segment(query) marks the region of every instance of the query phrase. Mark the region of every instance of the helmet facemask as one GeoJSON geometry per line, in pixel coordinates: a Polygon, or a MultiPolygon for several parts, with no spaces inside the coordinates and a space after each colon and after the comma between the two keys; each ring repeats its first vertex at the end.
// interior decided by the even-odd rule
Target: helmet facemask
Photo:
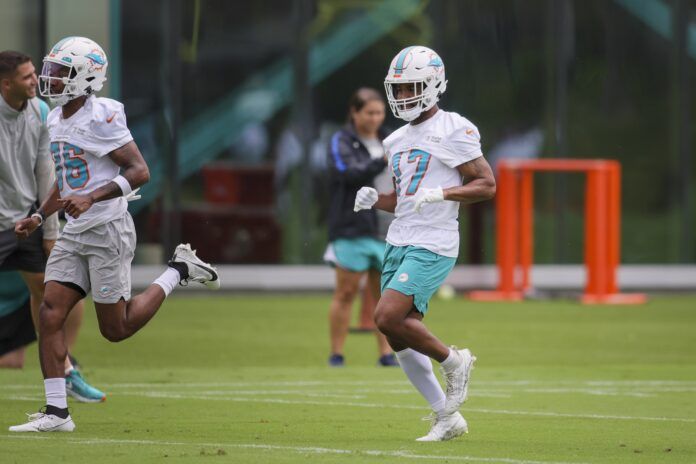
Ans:
{"type": "Polygon", "coordinates": [[[394,116],[409,122],[414,120],[422,113],[433,107],[439,100],[441,94],[440,85],[440,81],[427,77],[425,81],[403,82],[397,82],[385,81],[385,88],[389,104],[394,116]],[[412,96],[405,98],[397,99],[397,85],[409,84],[413,86],[412,92],[412,96]]]}
{"type": "Polygon", "coordinates": [[[65,104],[69,101],[81,95],[76,80],[77,72],[73,65],[69,65],[50,61],[44,61],[41,74],[39,77],[39,88],[41,96],[50,98],[53,103],[61,106],[65,104]]]}
{"type": "Polygon", "coordinates": [[[415,119],[425,110],[424,105],[423,82],[420,81],[416,82],[403,82],[395,83],[385,82],[385,89],[390,107],[395,117],[400,118],[406,121],[411,121],[415,119]],[[399,85],[412,85],[412,90],[409,97],[405,98],[397,98],[398,93],[397,90],[399,85]]]}

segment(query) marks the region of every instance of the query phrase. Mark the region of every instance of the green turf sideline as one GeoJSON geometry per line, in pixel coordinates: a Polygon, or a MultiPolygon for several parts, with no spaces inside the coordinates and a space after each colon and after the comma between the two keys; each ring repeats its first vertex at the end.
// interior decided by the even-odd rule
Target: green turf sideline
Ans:
{"type": "MultiPolygon", "coordinates": [[[[175,463],[374,464],[397,462],[499,462],[636,463],[696,463],[696,338],[696,298],[685,296],[659,297],[640,307],[583,306],[569,301],[533,301],[516,304],[474,303],[459,299],[434,301],[425,321],[444,341],[470,347],[479,359],[472,377],[471,396],[462,409],[471,433],[450,442],[424,444],[413,441],[427,432],[430,423],[420,421],[429,409],[398,368],[376,368],[378,354],[374,336],[350,334],[346,348],[346,368],[327,368],[328,344],[327,312],[331,298],[325,295],[184,295],[175,293],[141,334],[116,345],[101,338],[90,302],[76,351],[88,380],[106,391],[107,402],[95,405],[68,401],[77,429],[71,434],[43,434],[40,439],[0,438],[0,463],[68,462],[72,464],[151,463],[175,463]],[[339,450],[334,453],[315,453],[316,449],[339,450]]],[[[0,437],[8,435],[6,427],[19,423],[43,404],[43,389],[35,344],[27,351],[27,367],[20,371],[0,371],[0,437]]]]}

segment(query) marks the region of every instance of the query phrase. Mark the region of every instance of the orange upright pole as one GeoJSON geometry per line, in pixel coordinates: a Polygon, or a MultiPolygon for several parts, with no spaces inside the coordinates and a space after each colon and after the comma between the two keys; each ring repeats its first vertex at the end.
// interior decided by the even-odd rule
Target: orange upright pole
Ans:
{"type": "Polygon", "coordinates": [[[598,296],[600,299],[605,298],[608,294],[608,288],[609,268],[611,260],[609,254],[610,250],[609,239],[611,235],[610,226],[608,201],[609,189],[609,171],[603,168],[596,171],[599,177],[598,188],[595,199],[597,203],[598,225],[596,236],[598,238],[597,257],[597,268],[598,296]]]}
{"type": "Polygon", "coordinates": [[[519,252],[519,236],[518,193],[519,189],[516,169],[505,162],[500,162],[497,168],[496,221],[495,227],[496,231],[496,261],[498,272],[498,285],[495,291],[475,291],[468,293],[471,299],[479,301],[518,301],[522,299],[522,294],[516,284],[516,271],[519,252]]]}
{"type": "Polygon", "coordinates": [[[531,287],[530,271],[533,260],[533,171],[529,169],[522,169],[520,187],[520,205],[519,212],[520,218],[519,222],[520,240],[520,263],[522,275],[521,289],[523,293],[528,291],[531,287]]]}
{"type": "Polygon", "coordinates": [[[518,253],[517,238],[518,228],[517,201],[517,176],[513,169],[501,163],[499,170],[500,188],[497,194],[497,238],[498,254],[497,258],[500,275],[499,290],[507,295],[515,292],[515,271],[518,253]]]}
{"type": "Polygon", "coordinates": [[[621,227],[621,165],[616,161],[608,161],[609,167],[607,174],[608,204],[609,242],[607,254],[606,293],[599,301],[587,301],[585,302],[612,304],[644,304],[647,300],[647,295],[640,293],[619,293],[618,278],[617,272],[620,261],[620,253],[621,239],[620,235],[621,227]]]}
{"type": "Polygon", "coordinates": [[[621,236],[620,238],[621,198],[620,188],[621,182],[621,169],[620,165],[616,160],[609,162],[609,192],[608,205],[609,209],[608,214],[609,218],[609,261],[608,265],[607,290],[609,294],[618,294],[617,271],[620,261],[620,250],[621,236]]]}
{"type": "Polygon", "coordinates": [[[595,271],[596,265],[595,261],[596,259],[597,237],[596,239],[597,219],[595,197],[597,179],[591,170],[586,173],[585,192],[585,211],[584,234],[585,239],[584,254],[586,273],[586,282],[584,294],[593,294],[597,293],[597,283],[596,281],[597,275],[595,271]]]}
{"type": "Polygon", "coordinates": [[[607,296],[607,273],[610,260],[608,256],[609,248],[608,244],[609,232],[609,210],[607,206],[608,194],[608,173],[606,169],[600,168],[593,168],[588,171],[586,187],[586,249],[587,283],[583,297],[583,301],[600,301],[607,296]]]}

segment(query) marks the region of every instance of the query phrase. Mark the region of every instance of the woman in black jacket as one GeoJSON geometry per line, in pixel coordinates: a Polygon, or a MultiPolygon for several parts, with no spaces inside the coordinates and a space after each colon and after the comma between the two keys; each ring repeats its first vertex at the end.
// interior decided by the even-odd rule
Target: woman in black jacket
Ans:
{"type": "MultiPolygon", "coordinates": [[[[349,104],[348,124],[332,136],[328,153],[330,199],[328,216],[329,234],[329,243],[324,259],[336,268],[336,286],[329,315],[331,346],[330,366],[342,366],[344,362],[343,349],[350,322],[352,304],[359,291],[361,278],[367,272],[369,285],[375,301],[379,301],[381,271],[385,244],[379,237],[377,216],[374,210],[353,211],[356,192],[363,186],[373,184],[374,178],[384,171],[387,165],[382,145],[385,135],[381,128],[385,115],[385,103],[380,93],[370,88],[361,88],[354,93],[349,104]]],[[[396,366],[397,362],[384,336],[377,331],[376,333],[380,355],[379,364],[383,366],[396,366]]]]}

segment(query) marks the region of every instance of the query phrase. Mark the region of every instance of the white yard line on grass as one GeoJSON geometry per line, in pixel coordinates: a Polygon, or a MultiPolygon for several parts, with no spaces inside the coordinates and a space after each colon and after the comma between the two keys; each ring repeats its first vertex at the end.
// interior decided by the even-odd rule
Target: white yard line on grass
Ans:
{"type": "Polygon", "coordinates": [[[342,381],[266,381],[242,382],[182,383],[170,382],[172,383],[159,383],[155,382],[149,383],[122,383],[104,384],[104,388],[137,388],[160,387],[204,388],[207,387],[256,387],[260,386],[269,387],[290,387],[294,386],[299,387],[326,386],[345,385],[347,386],[354,385],[358,386],[363,385],[367,386],[382,385],[393,385],[397,386],[404,385],[408,385],[408,381],[404,380],[388,381],[342,381]]]}
{"type": "MultiPolygon", "coordinates": [[[[236,390],[232,389],[224,390],[205,390],[193,392],[197,395],[203,395],[207,396],[222,395],[258,396],[269,395],[291,395],[313,397],[344,398],[353,399],[362,399],[366,398],[366,393],[374,393],[396,395],[414,395],[414,388],[394,389],[362,389],[352,390],[332,389],[332,393],[327,393],[322,391],[306,390],[236,390]]],[[[471,391],[469,396],[483,397],[506,398],[511,398],[510,394],[471,391]]],[[[185,394],[189,392],[175,391],[170,391],[169,393],[180,393],[185,394]]],[[[124,394],[130,393],[125,390],[124,394]]]]}
{"type": "Polygon", "coordinates": [[[540,394],[584,394],[598,396],[616,396],[641,397],[650,397],[655,396],[655,391],[651,389],[649,393],[641,389],[635,390],[636,389],[631,390],[609,389],[605,388],[601,389],[595,388],[520,388],[515,390],[503,389],[494,389],[493,392],[519,393],[540,394]]]}
{"type": "MultiPolygon", "coordinates": [[[[349,455],[361,457],[368,456],[422,460],[474,462],[513,464],[587,464],[578,462],[543,461],[535,460],[518,459],[502,457],[481,457],[461,455],[456,456],[416,454],[406,451],[362,450],[354,450],[333,448],[254,444],[225,443],[176,442],[168,441],[146,440],[132,440],[89,438],[71,438],[62,436],[59,441],[81,445],[105,445],[114,444],[137,445],[209,447],[220,448],[255,449],[266,451],[289,451],[301,454],[326,454],[349,455]]],[[[8,440],[45,440],[50,438],[44,435],[0,435],[0,438],[8,440]]]]}
{"type": "MultiPolygon", "coordinates": [[[[322,393],[286,391],[216,391],[191,394],[187,392],[165,391],[128,391],[120,392],[119,396],[137,396],[154,398],[177,399],[187,399],[211,401],[224,401],[287,404],[296,404],[375,408],[412,409],[427,411],[424,406],[371,403],[301,400],[292,400],[277,398],[252,398],[257,395],[285,394],[298,395],[309,397],[328,397],[358,399],[365,398],[361,395],[345,395],[322,393]],[[228,395],[244,395],[242,397],[228,395]]],[[[463,411],[490,414],[548,417],[559,417],[585,419],[647,421],[666,422],[696,423],[696,419],[690,418],[618,415],[608,414],[588,414],[564,413],[549,411],[525,411],[501,409],[479,408],[469,408],[465,407],[463,411]]],[[[9,395],[0,398],[15,401],[41,401],[40,396],[31,396],[26,395],[9,395]]]]}
{"type": "Polygon", "coordinates": [[[1,399],[6,399],[12,401],[24,401],[39,402],[43,400],[44,399],[40,396],[27,396],[15,395],[11,395],[9,396],[0,398],[1,399]]]}
{"type": "MultiPolygon", "coordinates": [[[[696,392],[696,386],[690,387],[652,386],[589,386],[567,387],[540,387],[492,388],[485,388],[486,391],[493,392],[509,393],[514,392],[537,393],[584,393],[607,392],[623,392],[632,393],[639,392],[658,393],[662,392],[675,393],[691,393],[696,392]]],[[[483,386],[476,382],[476,387],[483,388],[483,386]]]]}
{"type": "MultiPolygon", "coordinates": [[[[144,391],[121,393],[125,396],[142,396],[154,398],[183,399],[264,403],[318,405],[372,408],[413,409],[427,411],[426,406],[371,403],[314,401],[306,400],[290,400],[275,398],[247,398],[216,396],[194,395],[166,392],[153,392],[144,391]]],[[[696,423],[696,418],[679,418],[644,416],[632,416],[616,415],[563,413],[544,411],[522,411],[499,409],[468,408],[464,405],[462,412],[475,412],[489,414],[513,415],[547,417],[561,417],[585,419],[624,420],[696,423]]]]}
{"type": "MultiPolygon", "coordinates": [[[[109,388],[127,388],[166,387],[196,388],[205,387],[245,387],[264,386],[268,387],[277,386],[283,387],[294,386],[345,386],[410,385],[407,380],[380,381],[376,380],[364,381],[351,381],[338,380],[334,381],[272,381],[238,382],[188,383],[159,383],[155,382],[149,383],[122,383],[104,384],[103,386],[109,388]]],[[[696,381],[664,380],[647,380],[625,381],[599,380],[521,380],[497,381],[475,380],[476,385],[483,386],[545,386],[549,387],[570,385],[577,387],[581,386],[594,387],[669,387],[696,388],[696,381]]]]}
{"type": "MultiPolygon", "coordinates": [[[[154,387],[163,388],[204,388],[227,387],[250,387],[261,386],[270,387],[277,386],[281,387],[298,386],[337,386],[341,385],[348,386],[372,386],[385,385],[404,386],[409,384],[407,380],[384,381],[338,381],[265,381],[243,382],[198,382],[192,383],[180,382],[116,383],[99,384],[105,388],[150,388],[154,387]]],[[[624,381],[602,380],[521,380],[497,381],[475,380],[476,386],[533,386],[548,387],[570,385],[577,388],[582,386],[593,387],[634,387],[658,389],[662,387],[673,387],[677,391],[689,392],[696,388],[696,381],[680,380],[628,380],[624,381]]],[[[13,389],[41,388],[40,382],[28,384],[10,384],[0,385],[0,390],[13,389]]]]}
{"type": "MultiPolygon", "coordinates": [[[[305,400],[291,400],[276,398],[229,397],[214,395],[195,395],[166,392],[126,392],[120,396],[134,396],[169,399],[185,399],[211,401],[222,401],[279,404],[314,405],[369,408],[386,409],[403,409],[427,411],[426,406],[369,403],[313,401],[305,400]]],[[[488,414],[511,415],[545,417],[556,417],[586,419],[611,420],[645,421],[668,422],[696,423],[696,419],[692,418],[659,417],[651,416],[630,416],[620,415],[563,413],[546,411],[527,411],[481,408],[469,408],[465,406],[462,410],[464,413],[469,412],[488,414]]],[[[35,397],[12,395],[3,398],[12,401],[23,401],[34,402],[41,401],[41,397],[35,397]]]]}
{"type": "Polygon", "coordinates": [[[289,395],[313,397],[341,398],[356,399],[363,399],[367,397],[365,395],[345,393],[330,393],[313,391],[291,390],[211,390],[205,391],[197,391],[196,394],[209,396],[222,395],[258,396],[269,395],[289,395]]]}
{"type": "MultiPolygon", "coordinates": [[[[475,397],[510,398],[519,394],[581,394],[597,396],[618,396],[644,398],[653,397],[673,393],[696,393],[696,387],[684,387],[658,386],[652,384],[641,386],[606,386],[602,388],[594,387],[529,387],[519,386],[514,388],[486,387],[480,382],[476,382],[469,394],[475,397]]],[[[355,389],[337,388],[332,388],[332,394],[314,390],[239,390],[228,387],[224,390],[214,390],[196,391],[197,394],[225,394],[248,395],[276,394],[281,395],[300,395],[314,397],[329,397],[355,399],[364,398],[364,393],[413,394],[413,389],[408,383],[397,385],[405,388],[390,388],[386,385],[380,388],[363,388],[357,384],[355,389]]],[[[136,385],[140,388],[151,387],[157,388],[162,387],[166,389],[175,387],[184,388],[202,388],[209,387],[225,388],[226,386],[218,383],[178,384],[155,384],[130,384],[126,387],[118,384],[101,384],[100,386],[113,390],[134,388],[136,385]]],[[[0,390],[42,391],[41,385],[10,385],[0,386],[0,390]]],[[[320,387],[331,386],[349,386],[339,383],[328,383],[320,387]]],[[[296,385],[296,387],[316,387],[320,385],[296,385]]],[[[271,383],[263,385],[271,388],[275,385],[271,383]]]]}
{"type": "Polygon", "coordinates": [[[601,414],[580,414],[534,411],[522,411],[493,409],[471,408],[464,407],[463,411],[477,412],[487,414],[522,415],[546,417],[559,417],[587,419],[622,420],[648,421],[669,422],[673,422],[696,423],[696,419],[690,418],[676,418],[664,417],[642,416],[605,415],[601,414]]]}

